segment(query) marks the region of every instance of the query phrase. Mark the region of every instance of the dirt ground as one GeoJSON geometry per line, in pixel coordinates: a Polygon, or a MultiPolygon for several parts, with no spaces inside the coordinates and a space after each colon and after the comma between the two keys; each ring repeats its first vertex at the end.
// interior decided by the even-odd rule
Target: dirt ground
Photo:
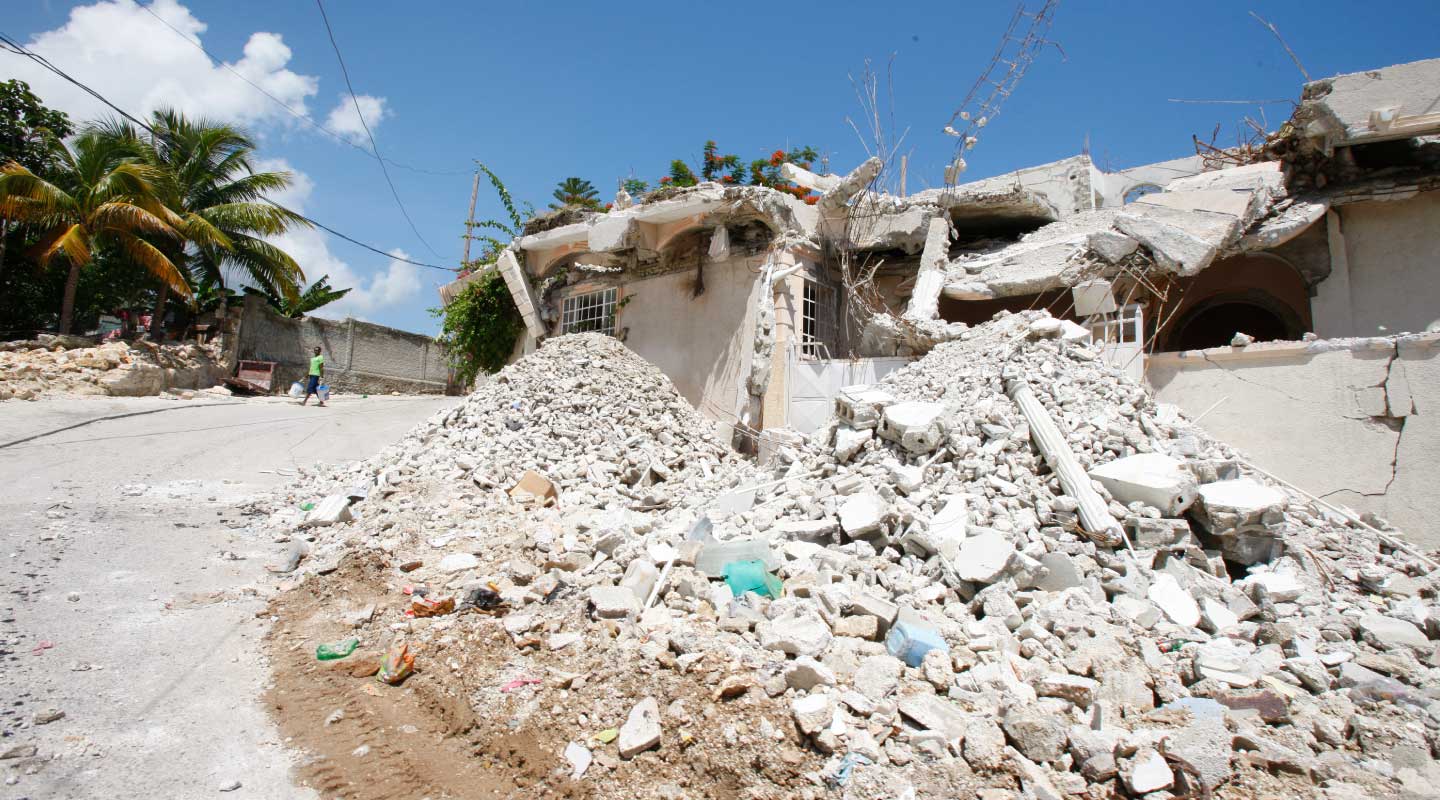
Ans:
{"type": "Polygon", "coordinates": [[[620,665],[606,662],[606,653],[566,650],[552,652],[540,645],[517,647],[497,617],[473,611],[439,621],[450,626],[437,648],[416,651],[416,673],[398,688],[383,684],[371,676],[382,652],[364,646],[346,660],[318,662],[314,647],[352,634],[347,624],[326,609],[376,606],[378,616],[395,620],[403,577],[395,565],[351,555],[338,571],[278,596],[270,607],[277,619],[266,642],[275,677],[265,701],[288,741],[310,755],[299,769],[301,781],[327,798],[374,800],[402,797],[486,798],[739,797],[752,787],[769,787],[755,797],[790,797],[811,785],[801,774],[819,768],[825,756],[802,747],[785,706],[755,685],[735,699],[714,696],[728,666],[710,654],[682,674],[672,656],[620,665]],[[648,694],[660,703],[664,733],[659,748],[622,761],[613,742],[604,745],[590,736],[624,723],[628,699],[648,694]],[[595,761],[581,780],[570,780],[570,766],[561,754],[571,740],[592,747],[595,761]],[[523,676],[542,681],[504,692],[505,684],[523,676]],[[343,718],[326,726],[338,709],[343,718]]]}

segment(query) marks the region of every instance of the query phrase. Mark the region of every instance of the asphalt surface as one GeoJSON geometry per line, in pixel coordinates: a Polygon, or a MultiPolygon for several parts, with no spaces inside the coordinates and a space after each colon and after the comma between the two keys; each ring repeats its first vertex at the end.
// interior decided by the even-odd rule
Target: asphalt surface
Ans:
{"type": "Polygon", "coordinates": [[[301,466],[366,458],[457,397],[339,397],[323,409],[278,399],[79,398],[0,403],[0,555],[9,567],[0,577],[0,798],[312,798],[290,781],[293,759],[257,700],[269,673],[258,649],[267,622],[256,618],[276,580],[265,571],[284,546],[246,534],[239,506],[256,494],[284,486],[301,466]],[[41,724],[56,711],[64,717],[41,724]]]}

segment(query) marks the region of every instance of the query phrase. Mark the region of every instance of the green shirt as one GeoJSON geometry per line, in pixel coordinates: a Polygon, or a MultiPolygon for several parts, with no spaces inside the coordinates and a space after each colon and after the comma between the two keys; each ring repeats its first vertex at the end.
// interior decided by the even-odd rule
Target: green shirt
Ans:
{"type": "Polygon", "coordinates": [[[320,376],[322,373],[322,369],[324,361],[324,357],[321,355],[316,355],[310,359],[310,366],[309,375],[314,376],[320,376]]]}

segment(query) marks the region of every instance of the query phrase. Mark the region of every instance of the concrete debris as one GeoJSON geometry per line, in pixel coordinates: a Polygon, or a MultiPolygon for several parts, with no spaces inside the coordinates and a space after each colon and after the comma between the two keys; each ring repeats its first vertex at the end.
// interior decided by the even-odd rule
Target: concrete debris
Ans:
{"type": "Polygon", "coordinates": [[[61,395],[156,396],[168,391],[186,400],[201,397],[224,378],[218,346],[189,344],[159,345],[141,341],[133,343],[118,341],[95,345],[84,338],[43,335],[35,340],[0,342],[0,400],[35,400],[41,397],[61,395]]]}
{"type": "MultiPolygon", "coordinates": [[[[591,334],[556,337],[366,463],[313,469],[270,506],[269,529],[292,536],[305,520],[293,497],[327,497],[363,483],[371,488],[354,518],[307,530],[318,562],[348,552],[419,567],[386,579],[459,596],[485,587],[505,604],[500,620],[475,612],[409,620],[401,597],[359,622],[354,634],[381,647],[400,636],[431,658],[424,677],[494,717],[493,700],[450,674],[478,655],[512,665],[518,674],[570,676],[533,689],[538,700],[507,706],[504,717],[560,755],[563,772],[594,782],[613,780],[617,753],[583,738],[620,722],[618,759],[691,759],[744,746],[744,763],[768,766],[735,771],[737,796],[812,796],[850,753],[848,786],[882,798],[940,774],[964,776],[915,796],[1013,796],[1017,785],[1036,796],[1200,796],[1194,785],[1268,796],[1319,796],[1322,782],[1363,785],[1373,797],[1396,796],[1395,770],[1427,767],[1440,717],[1427,711],[1440,686],[1435,663],[1440,616],[1427,563],[1240,467],[1234,454],[1074,341],[1031,334],[1044,312],[1001,313],[865,390],[850,392],[822,433],[787,439],[763,465],[737,457],[659,372],[612,338],[591,334]],[[504,491],[530,469],[557,486],[555,507],[513,504],[504,491]],[[774,597],[725,582],[726,565],[757,561],[784,586],[774,597]],[[771,764],[815,775],[816,787],[777,782],[771,764]],[[1042,436],[1077,468],[1064,481],[1038,442],[1042,436]],[[869,435],[858,447],[837,451],[837,439],[869,435]]],[[[631,794],[654,793],[645,769],[618,773],[631,794]]],[[[354,594],[334,592],[334,617],[354,594]]],[[[331,581],[301,566],[301,580],[331,581]]]]}
{"type": "Polygon", "coordinates": [[[619,731],[618,748],[621,758],[630,759],[641,753],[658,745],[661,740],[660,712],[657,700],[653,697],[646,697],[634,706],[619,731]]]}

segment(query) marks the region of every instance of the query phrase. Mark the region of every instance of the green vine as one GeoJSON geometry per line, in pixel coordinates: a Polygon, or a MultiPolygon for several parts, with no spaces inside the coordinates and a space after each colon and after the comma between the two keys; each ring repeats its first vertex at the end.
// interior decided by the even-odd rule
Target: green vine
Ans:
{"type": "Polygon", "coordinates": [[[480,373],[493,374],[505,366],[524,328],[523,320],[498,269],[473,281],[447,306],[429,310],[432,315],[443,320],[442,329],[437,341],[443,346],[448,361],[461,385],[469,386],[480,373]]]}

